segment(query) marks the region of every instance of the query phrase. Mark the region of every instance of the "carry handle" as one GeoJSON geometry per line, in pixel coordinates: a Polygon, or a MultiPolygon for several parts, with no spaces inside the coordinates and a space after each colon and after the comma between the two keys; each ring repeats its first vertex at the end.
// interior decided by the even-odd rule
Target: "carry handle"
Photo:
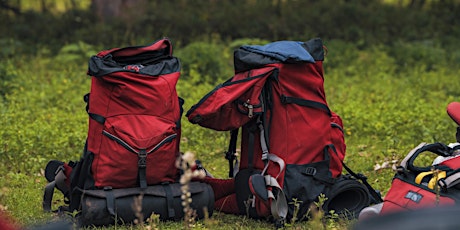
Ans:
{"type": "Polygon", "coordinates": [[[419,155],[424,152],[428,151],[444,157],[452,156],[453,150],[453,149],[442,143],[438,142],[436,143],[429,144],[423,143],[419,144],[417,147],[410,151],[408,155],[405,157],[401,163],[401,166],[404,168],[417,173],[423,172],[431,170],[432,166],[423,167],[419,167],[414,165],[414,162],[419,155]]]}
{"type": "Polygon", "coordinates": [[[103,57],[109,55],[116,57],[122,57],[126,56],[126,57],[138,55],[146,52],[153,51],[158,51],[163,50],[163,54],[166,55],[172,55],[172,48],[171,41],[167,38],[163,38],[163,39],[155,41],[155,42],[149,45],[145,46],[135,46],[120,48],[115,48],[107,50],[102,51],[97,54],[98,57],[103,57]]]}

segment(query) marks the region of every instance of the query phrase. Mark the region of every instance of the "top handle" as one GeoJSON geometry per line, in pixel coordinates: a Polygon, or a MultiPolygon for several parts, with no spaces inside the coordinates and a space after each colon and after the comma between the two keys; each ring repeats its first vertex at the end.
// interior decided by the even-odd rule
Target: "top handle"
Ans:
{"type": "Polygon", "coordinates": [[[422,172],[430,171],[432,167],[431,166],[423,167],[419,167],[414,165],[414,162],[417,157],[422,153],[428,151],[436,154],[440,156],[447,157],[452,155],[453,153],[453,149],[446,145],[438,142],[439,143],[434,143],[430,144],[422,143],[411,151],[404,159],[401,163],[401,166],[413,172],[419,173],[422,172]]]}

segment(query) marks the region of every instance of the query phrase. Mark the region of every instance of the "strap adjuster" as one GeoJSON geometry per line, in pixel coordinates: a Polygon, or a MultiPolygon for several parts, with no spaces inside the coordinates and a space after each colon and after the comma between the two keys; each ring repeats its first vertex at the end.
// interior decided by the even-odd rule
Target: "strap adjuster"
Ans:
{"type": "Polygon", "coordinates": [[[316,168],[312,167],[307,167],[303,173],[304,174],[312,176],[316,175],[317,171],[316,168]]]}
{"type": "Polygon", "coordinates": [[[146,150],[144,149],[143,149],[139,151],[138,154],[139,159],[138,160],[138,167],[141,168],[146,168],[147,154],[146,150]]]}

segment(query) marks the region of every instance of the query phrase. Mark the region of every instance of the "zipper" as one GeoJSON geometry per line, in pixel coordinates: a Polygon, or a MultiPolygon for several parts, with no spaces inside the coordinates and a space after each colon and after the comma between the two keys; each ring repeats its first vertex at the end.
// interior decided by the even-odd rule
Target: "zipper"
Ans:
{"type": "MultiPolygon", "coordinates": [[[[139,155],[139,152],[141,151],[137,151],[132,147],[120,138],[104,130],[103,129],[103,134],[109,138],[115,141],[129,151],[139,155]]],[[[163,139],[156,145],[148,151],[146,151],[146,154],[149,154],[155,151],[165,144],[173,140],[178,135],[175,133],[168,136],[163,139]]]]}

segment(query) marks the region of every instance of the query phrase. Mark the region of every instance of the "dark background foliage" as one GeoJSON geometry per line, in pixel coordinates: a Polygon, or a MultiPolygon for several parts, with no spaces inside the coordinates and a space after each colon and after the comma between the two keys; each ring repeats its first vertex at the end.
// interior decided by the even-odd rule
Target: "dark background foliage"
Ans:
{"type": "MultiPolygon", "coordinates": [[[[396,0],[392,1],[376,0],[237,0],[195,0],[191,1],[183,0],[124,0],[60,1],[61,5],[49,0],[35,1],[35,10],[26,7],[29,1],[0,0],[0,43],[14,45],[17,51],[34,52],[34,47],[48,47],[52,51],[57,52],[56,47],[61,47],[66,44],[82,41],[89,44],[110,47],[122,44],[138,44],[166,36],[174,40],[177,45],[185,45],[193,41],[208,41],[217,36],[224,40],[233,40],[241,38],[259,38],[269,40],[303,40],[313,37],[320,37],[325,40],[338,39],[364,46],[376,44],[394,45],[402,41],[430,41],[434,40],[444,46],[453,46],[460,33],[460,0],[396,0]]],[[[14,53],[3,50],[3,53],[14,53]]]]}

